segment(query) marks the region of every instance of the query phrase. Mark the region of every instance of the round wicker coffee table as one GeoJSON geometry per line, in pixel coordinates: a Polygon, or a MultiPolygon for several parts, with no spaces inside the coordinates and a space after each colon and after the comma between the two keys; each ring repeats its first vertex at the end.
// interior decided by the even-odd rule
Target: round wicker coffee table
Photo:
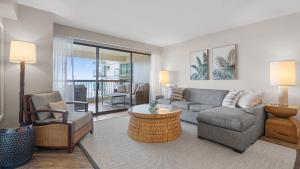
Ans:
{"type": "Polygon", "coordinates": [[[157,109],[149,109],[149,104],[140,105],[134,106],[128,109],[128,112],[131,116],[128,128],[128,136],[133,139],[139,141],[149,143],[153,143],[166,142],[174,140],[179,137],[181,133],[181,129],[180,116],[181,111],[180,109],[165,105],[157,106],[157,109]]]}

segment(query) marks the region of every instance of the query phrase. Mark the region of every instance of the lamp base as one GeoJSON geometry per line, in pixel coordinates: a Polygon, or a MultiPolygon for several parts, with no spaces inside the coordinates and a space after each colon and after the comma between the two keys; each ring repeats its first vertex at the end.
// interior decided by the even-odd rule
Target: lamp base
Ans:
{"type": "Polygon", "coordinates": [[[279,93],[278,98],[278,104],[281,106],[288,106],[288,86],[279,86],[278,89],[278,95],[279,93]]]}

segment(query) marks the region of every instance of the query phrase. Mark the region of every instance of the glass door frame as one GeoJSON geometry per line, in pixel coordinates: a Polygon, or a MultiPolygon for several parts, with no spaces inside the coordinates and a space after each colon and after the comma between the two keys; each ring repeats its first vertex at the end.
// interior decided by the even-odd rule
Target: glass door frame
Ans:
{"type": "MultiPolygon", "coordinates": [[[[137,52],[137,51],[121,49],[113,47],[110,47],[98,45],[93,44],[85,43],[80,42],[75,39],[73,43],[73,44],[87,46],[96,48],[96,95],[95,102],[96,100],[95,109],[95,113],[92,114],[94,115],[98,115],[116,112],[123,111],[127,110],[128,108],[121,109],[108,111],[105,111],[105,113],[102,112],[102,113],[97,110],[99,110],[98,106],[99,102],[99,92],[98,94],[100,84],[99,75],[99,70],[100,56],[99,49],[104,49],[130,53],[130,94],[130,103],[129,105],[131,108],[132,104],[132,93],[133,75],[133,54],[139,54],[151,56],[151,53],[137,52]]],[[[102,92],[102,96],[103,98],[103,94],[102,92]]],[[[104,84],[100,85],[103,86],[103,85],[104,84]]],[[[102,82],[103,84],[103,81],[102,82]]],[[[102,91],[103,93],[103,90],[102,91]]]]}

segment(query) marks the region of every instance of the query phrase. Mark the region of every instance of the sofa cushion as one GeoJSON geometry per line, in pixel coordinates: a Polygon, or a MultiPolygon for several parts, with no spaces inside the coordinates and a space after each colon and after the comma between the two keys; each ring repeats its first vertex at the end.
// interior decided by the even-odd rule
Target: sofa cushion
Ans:
{"type": "MultiPolygon", "coordinates": [[[[56,92],[44,93],[38,94],[34,94],[31,96],[33,104],[36,110],[46,109],[50,109],[49,103],[52,102],[57,102],[62,100],[61,96],[59,92],[55,91],[56,92]]],[[[40,112],[38,113],[37,113],[39,120],[44,120],[51,117],[51,113],[49,112],[40,112]]]]}
{"type": "MultiPolygon", "coordinates": [[[[92,112],[69,112],[68,115],[68,123],[73,123],[74,125],[74,130],[76,131],[85,125],[89,122],[91,121],[92,117],[92,112]]],[[[43,120],[36,120],[35,123],[41,124],[45,123],[54,122],[62,122],[62,118],[57,119],[53,117],[43,120]]]]}
{"type": "Polygon", "coordinates": [[[163,104],[170,105],[171,104],[171,100],[170,99],[166,99],[163,98],[159,99],[156,100],[157,104],[163,104]]]}
{"type": "Polygon", "coordinates": [[[170,103],[172,104],[170,105],[177,107],[181,109],[188,110],[189,110],[189,106],[194,103],[190,102],[184,101],[174,101],[170,103]]]}
{"type": "Polygon", "coordinates": [[[198,112],[202,111],[216,107],[217,106],[211,105],[206,105],[196,104],[192,104],[189,106],[189,110],[193,112],[198,112]]]}
{"type": "Polygon", "coordinates": [[[235,108],[221,107],[217,107],[215,108],[209,109],[199,112],[197,118],[198,122],[201,122],[219,127],[220,127],[241,132],[244,131],[254,124],[255,120],[255,116],[251,114],[247,113],[241,109],[235,108]]]}
{"type": "Polygon", "coordinates": [[[202,104],[206,105],[210,105],[221,106],[224,98],[228,92],[228,90],[223,90],[205,89],[200,89],[190,88],[186,88],[184,91],[184,99],[188,101],[202,104]]]}
{"type": "Polygon", "coordinates": [[[183,110],[180,115],[181,120],[191,123],[195,124],[199,123],[197,121],[197,116],[199,112],[193,112],[185,110],[183,110]]]}

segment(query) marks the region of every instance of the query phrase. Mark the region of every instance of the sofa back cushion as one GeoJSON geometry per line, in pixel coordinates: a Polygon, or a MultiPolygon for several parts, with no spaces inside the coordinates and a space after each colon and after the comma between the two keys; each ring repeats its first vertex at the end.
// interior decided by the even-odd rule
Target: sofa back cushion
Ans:
{"type": "Polygon", "coordinates": [[[184,99],[188,101],[202,104],[209,105],[221,106],[224,98],[227,94],[230,91],[226,90],[223,90],[207,89],[206,89],[186,88],[184,91],[184,99]]]}

